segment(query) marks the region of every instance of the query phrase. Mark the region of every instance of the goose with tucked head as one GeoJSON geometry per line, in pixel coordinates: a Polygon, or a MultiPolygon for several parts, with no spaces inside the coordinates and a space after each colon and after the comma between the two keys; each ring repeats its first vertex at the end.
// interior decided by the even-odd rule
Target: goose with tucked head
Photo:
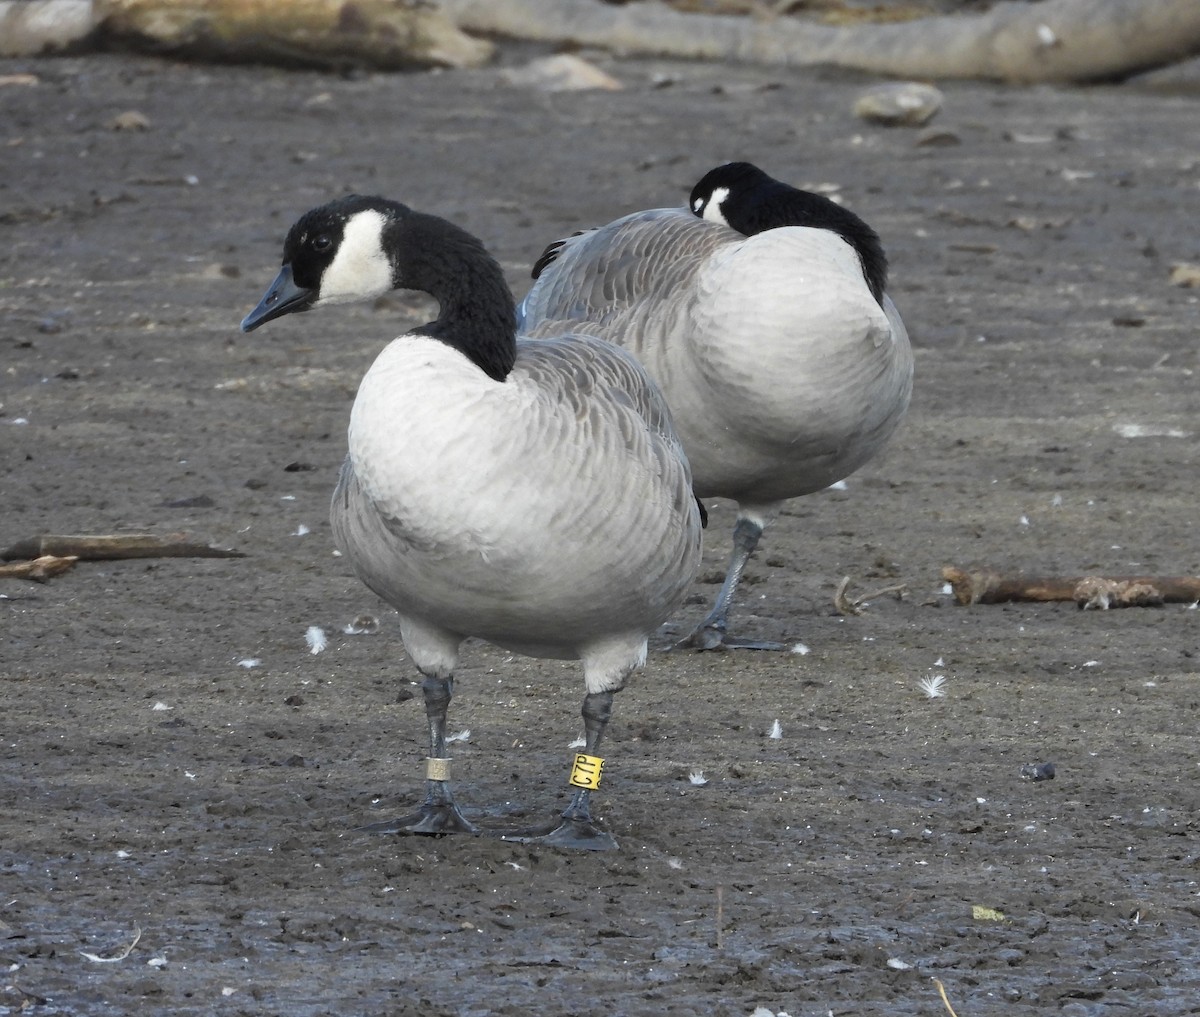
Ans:
{"type": "Polygon", "coordinates": [[[572,798],[565,812],[546,829],[514,833],[519,839],[590,848],[612,847],[614,841],[590,817],[589,794],[599,783],[601,744],[614,696],[645,659],[648,636],[681,604],[699,561],[702,510],[693,494],[689,467],[661,393],[632,356],[594,337],[560,335],[532,340],[516,338],[514,305],[500,269],[477,239],[447,221],[381,198],[351,196],[309,211],[288,231],[281,272],[242,326],[247,332],[276,317],[344,301],[371,299],[393,288],[423,290],[439,302],[438,318],[397,338],[384,348],[363,378],[349,418],[348,451],[332,500],[331,519],[337,544],[361,581],[398,611],[404,646],[421,674],[430,741],[425,800],[416,814],[371,827],[382,832],[438,834],[475,831],[450,792],[445,723],[461,644],[470,635],[531,656],[582,660],[586,745],[571,769],[572,798]]]}
{"type": "Polygon", "coordinates": [[[534,267],[535,283],[520,306],[522,329],[532,336],[570,329],[601,337],[634,353],[662,388],[692,466],[697,494],[732,499],[738,508],[726,577],[710,613],[681,644],[705,650],[735,646],[782,650],[791,644],[728,635],[728,614],[740,577],[764,530],[788,499],[819,491],[853,473],[882,449],[905,415],[912,391],[913,355],[903,321],[886,291],[887,262],[877,234],[860,218],[825,197],[793,188],[747,163],[729,163],[711,171],[692,189],[689,208],[663,208],[634,213],[552,244],[534,267]]]}

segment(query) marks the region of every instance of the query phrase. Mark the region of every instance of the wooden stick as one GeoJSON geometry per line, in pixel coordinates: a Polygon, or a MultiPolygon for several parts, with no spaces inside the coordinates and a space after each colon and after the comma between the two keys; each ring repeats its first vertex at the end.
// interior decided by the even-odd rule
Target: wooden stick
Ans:
{"type": "Polygon", "coordinates": [[[908,589],[907,583],[895,584],[880,588],[870,593],[852,598],[848,596],[848,590],[851,583],[851,577],[847,576],[841,580],[834,594],[834,607],[842,615],[861,615],[866,603],[888,594],[894,594],[899,600],[908,589]]]}
{"type": "Polygon", "coordinates": [[[41,535],[19,541],[0,552],[0,559],[8,561],[17,559],[28,560],[48,556],[89,560],[111,560],[156,557],[245,557],[243,552],[189,541],[184,533],[164,536],[153,534],[116,534],[112,535],[41,535]]]}
{"type": "Polygon", "coordinates": [[[947,565],[942,571],[942,578],[951,584],[958,604],[991,604],[1017,601],[1030,602],[1073,601],[1081,607],[1155,606],[1164,603],[1193,603],[1200,600],[1200,577],[1187,576],[1051,577],[1003,574],[987,569],[968,571],[947,565]]]}
{"type": "Polygon", "coordinates": [[[15,578],[43,582],[70,569],[78,559],[74,556],[58,557],[51,555],[43,555],[32,560],[0,565],[0,578],[15,578]]]}

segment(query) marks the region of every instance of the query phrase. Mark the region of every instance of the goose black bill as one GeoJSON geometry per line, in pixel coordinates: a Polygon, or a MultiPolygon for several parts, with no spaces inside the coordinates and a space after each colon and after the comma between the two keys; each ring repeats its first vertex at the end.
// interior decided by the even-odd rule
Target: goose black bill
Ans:
{"type": "Polygon", "coordinates": [[[280,271],[258,304],[241,322],[242,332],[250,332],[266,322],[291,312],[308,310],[316,296],[316,290],[300,287],[294,282],[291,265],[285,264],[280,271]]]}

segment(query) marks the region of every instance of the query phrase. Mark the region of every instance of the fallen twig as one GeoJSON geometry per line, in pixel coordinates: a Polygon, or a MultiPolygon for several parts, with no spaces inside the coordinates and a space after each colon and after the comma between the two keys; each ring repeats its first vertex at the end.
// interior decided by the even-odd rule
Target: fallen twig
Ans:
{"type": "Polygon", "coordinates": [[[115,963],[125,959],[132,951],[140,940],[142,933],[141,928],[135,925],[134,936],[131,942],[114,956],[106,957],[84,951],[79,951],[84,958],[95,963],[115,963]]]}
{"type": "Polygon", "coordinates": [[[958,604],[991,604],[1017,601],[1034,602],[1072,601],[1084,608],[1100,608],[1159,605],[1165,603],[1193,603],[1200,600],[1200,577],[1187,576],[1061,577],[1045,577],[1016,574],[1006,575],[985,569],[970,572],[951,566],[942,569],[942,578],[950,583],[958,604]]]}
{"type": "Polygon", "coordinates": [[[934,976],[933,981],[937,988],[944,1004],[951,1017],[959,1017],[951,1005],[947,996],[943,983],[934,976]]]}
{"type": "Polygon", "coordinates": [[[70,569],[78,559],[74,556],[59,557],[52,555],[43,555],[32,560],[15,562],[11,564],[0,565],[0,578],[24,579],[39,582],[44,582],[70,569]]]}
{"type": "Polygon", "coordinates": [[[245,557],[244,552],[193,542],[183,534],[163,535],[149,534],[82,535],[51,535],[47,534],[21,540],[0,552],[0,561],[30,560],[48,556],[86,560],[110,560],[159,557],[245,557]]]}
{"type": "Polygon", "coordinates": [[[895,584],[849,599],[848,590],[851,580],[848,576],[842,579],[837,588],[834,595],[834,606],[839,613],[845,615],[861,615],[865,604],[884,595],[893,594],[899,599],[908,588],[906,583],[895,584]]]}

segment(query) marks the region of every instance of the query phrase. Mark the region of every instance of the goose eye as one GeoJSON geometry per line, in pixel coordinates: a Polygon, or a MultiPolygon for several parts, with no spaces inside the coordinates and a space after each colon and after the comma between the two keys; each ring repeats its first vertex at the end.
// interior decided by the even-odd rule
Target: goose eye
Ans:
{"type": "Polygon", "coordinates": [[[320,234],[313,238],[310,245],[313,250],[320,252],[328,250],[332,245],[332,240],[328,235],[320,234]]]}

